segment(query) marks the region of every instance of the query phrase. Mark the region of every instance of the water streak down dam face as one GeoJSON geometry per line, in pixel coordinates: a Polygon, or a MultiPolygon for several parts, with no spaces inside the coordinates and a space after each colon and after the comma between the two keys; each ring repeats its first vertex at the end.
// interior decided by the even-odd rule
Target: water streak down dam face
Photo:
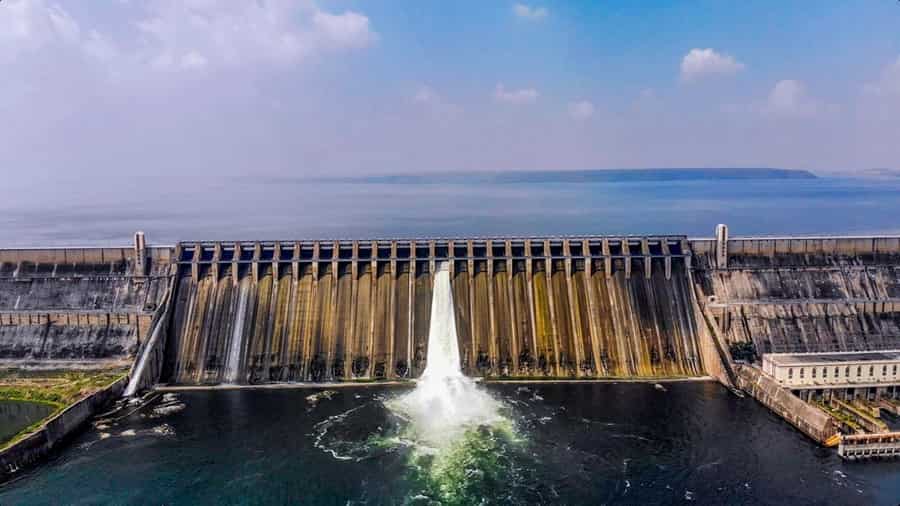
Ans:
{"type": "Polygon", "coordinates": [[[703,375],[689,274],[690,251],[684,236],[615,238],[490,239],[183,243],[176,246],[176,281],[161,380],[173,383],[254,383],[284,381],[323,381],[419,377],[425,367],[435,265],[448,262],[463,373],[472,376],[546,377],[638,377],[703,375]]]}

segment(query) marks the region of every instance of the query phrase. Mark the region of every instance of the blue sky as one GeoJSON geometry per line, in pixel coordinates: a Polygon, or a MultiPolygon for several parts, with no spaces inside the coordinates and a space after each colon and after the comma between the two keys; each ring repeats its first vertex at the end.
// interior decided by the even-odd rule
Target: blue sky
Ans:
{"type": "Polygon", "coordinates": [[[900,167],[900,3],[891,0],[794,2],[772,1],[637,2],[339,1],[110,0],[101,1],[3,0],[0,9],[0,165],[10,183],[62,176],[81,182],[163,175],[307,175],[482,170],[719,166],[772,166],[829,171],[857,171],[877,167],[900,167]]]}

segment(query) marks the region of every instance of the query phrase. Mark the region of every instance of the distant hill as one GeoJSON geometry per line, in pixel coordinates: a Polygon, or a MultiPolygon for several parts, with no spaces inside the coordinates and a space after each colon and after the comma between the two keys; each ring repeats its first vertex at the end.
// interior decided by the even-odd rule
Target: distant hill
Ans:
{"type": "Polygon", "coordinates": [[[900,169],[882,168],[874,168],[861,171],[860,175],[864,177],[881,178],[900,178],[900,169]]]}
{"type": "Polygon", "coordinates": [[[649,169],[606,169],[563,171],[518,171],[496,172],[469,172],[418,174],[404,174],[327,178],[315,179],[320,182],[338,182],[372,184],[408,184],[473,183],[507,184],[520,183],[576,183],[609,182],[673,181],[708,180],[750,180],[773,179],[817,179],[816,175],[808,171],[802,170],[767,168],[653,168],[649,169]]]}

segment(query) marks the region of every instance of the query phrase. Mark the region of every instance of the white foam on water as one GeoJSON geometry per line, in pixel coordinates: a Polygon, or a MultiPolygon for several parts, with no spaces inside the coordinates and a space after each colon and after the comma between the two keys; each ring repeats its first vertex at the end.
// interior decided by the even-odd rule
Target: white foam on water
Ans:
{"type": "Polygon", "coordinates": [[[158,406],[153,409],[153,416],[150,418],[156,418],[179,412],[185,408],[185,404],[181,403],[176,403],[172,404],[158,406]]]}
{"type": "Polygon", "coordinates": [[[341,460],[353,460],[354,456],[340,453],[337,449],[333,447],[331,442],[326,443],[326,438],[331,427],[335,424],[343,423],[345,419],[353,413],[363,408],[363,404],[338,414],[330,416],[324,420],[316,424],[316,433],[314,442],[314,446],[327,453],[331,454],[334,459],[341,460]]]}
{"type": "Polygon", "coordinates": [[[388,408],[409,421],[415,438],[425,445],[436,447],[445,446],[458,438],[469,428],[494,423],[502,417],[499,413],[500,403],[479,387],[461,371],[452,293],[448,265],[443,261],[435,274],[428,342],[427,363],[425,371],[412,392],[386,402],[388,408]]]}
{"type": "Polygon", "coordinates": [[[162,424],[152,428],[152,433],[157,435],[170,436],[175,434],[174,429],[170,425],[166,424],[162,424]]]}

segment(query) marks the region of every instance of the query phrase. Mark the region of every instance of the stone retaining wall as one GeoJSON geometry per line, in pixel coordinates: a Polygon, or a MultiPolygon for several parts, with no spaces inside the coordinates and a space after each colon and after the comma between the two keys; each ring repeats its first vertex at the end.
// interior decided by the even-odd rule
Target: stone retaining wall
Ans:
{"type": "Polygon", "coordinates": [[[822,411],[798,398],[789,391],[783,388],[772,379],[762,373],[759,369],[748,366],[736,365],[738,386],[771,410],[793,425],[809,437],[822,444],[838,432],[838,427],[831,417],[822,411]]]}
{"type": "Polygon", "coordinates": [[[106,408],[120,398],[129,378],[123,377],[101,390],[73,404],[47,421],[40,429],[23,439],[0,451],[0,482],[11,479],[17,472],[36,463],[45,457],[62,443],[76,434],[89,419],[106,408]]]}

